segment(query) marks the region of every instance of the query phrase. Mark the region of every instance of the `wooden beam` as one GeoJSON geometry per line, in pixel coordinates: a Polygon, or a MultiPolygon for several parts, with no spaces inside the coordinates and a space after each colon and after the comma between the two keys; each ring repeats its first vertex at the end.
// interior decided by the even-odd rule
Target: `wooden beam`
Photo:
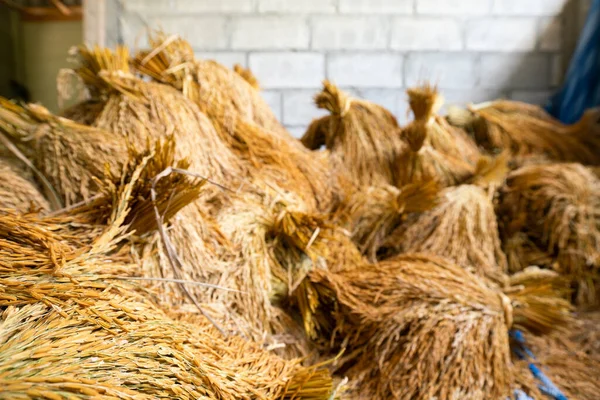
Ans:
{"type": "Polygon", "coordinates": [[[25,7],[20,10],[23,21],[32,22],[61,21],[78,21],[82,20],[82,6],[72,6],[68,7],[70,12],[68,15],[63,13],[58,8],[42,7],[25,7]]]}
{"type": "Polygon", "coordinates": [[[71,14],[71,10],[60,0],[51,0],[52,4],[62,13],[65,15],[69,15],[71,14]]]}

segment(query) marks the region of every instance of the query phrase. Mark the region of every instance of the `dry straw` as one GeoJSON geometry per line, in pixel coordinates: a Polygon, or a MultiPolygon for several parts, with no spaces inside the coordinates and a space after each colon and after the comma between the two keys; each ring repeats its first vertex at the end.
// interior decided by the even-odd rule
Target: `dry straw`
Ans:
{"type": "Polygon", "coordinates": [[[569,321],[564,302],[557,308],[525,306],[547,296],[556,296],[553,291],[539,291],[530,297],[520,289],[522,295],[506,294],[490,288],[484,281],[462,268],[444,259],[422,254],[408,254],[364,268],[355,268],[334,274],[318,270],[312,273],[312,281],[333,293],[337,302],[334,312],[337,322],[336,335],[332,340],[347,350],[338,365],[338,372],[347,374],[354,384],[355,395],[362,398],[451,398],[455,396],[477,399],[498,398],[509,393],[512,383],[508,330],[516,320],[524,322],[526,326],[546,331],[569,321]]]}
{"type": "Polygon", "coordinates": [[[493,202],[484,190],[474,185],[462,185],[458,187],[448,188],[442,192],[437,206],[431,210],[409,216],[392,234],[387,237],[385,246],[389,254],[422,252],[444,257],[480,276],[484,276],[500,283],[507,268],[506,257],[502,250],[493,202]]]}
{"type": "Polygon", "coordinates": [[[421,184],[408,184],[399,189],[392,186],[370,186],[356,193],[340,205],[335,214],[336,220],[350,231],[353,239],[361,251],[372,262],[376,261],[380,248],[388,241],[388,237],[402,222],[409,214],[423,212],[434,207],[438,199],[439,187],[434,181],[421,184]]]}
{"type": "Polygon", "coordinates": [[[500,149],[509,150],[513,155],[520,156],[531,154],[542,154],[555,161],[576,162],[587,164],[597,164],[599,160],[597,155],[598,141],[592,131],[597,119],[597,111],[588,111],[579,122],[573,125],[565,125],[546,114],[544,110],[537,106],[519,102],[498,100],[493,102],[470,106],[468,110],[453,109],[450,113],[449,120],[454,124],[464,127],[472,133],[477,143],[489,151],[496,151],[500,149]]]}
{"type": "MultiPolygon", "coordinates": [[[[333,387],[327,371],[301,367],[297,361],[284,361],[238,337],[224,337],[204,319],[193,324],[174,321],[153,304],[152,294],[122,278],[140,271],[127,252],[119,251],[126,230],[138,224],[142,227],[157,228],[138,221],[146,206],[147,190],[146,177],[164,158],[158,150],[143,157],[120,185],[106,187],[104,199],[98,198],[96,206],[85,205],[65,211],[54,217],[41,219],[33,215],[17,216],[4,213],[0,215],[0,268],[3,272],[0,288],[0,306],[4,307],[0,320],[2,338],[0,352],[0,397],[17,398],[88,398],[102,396],[116,398],[233,398],[327,399],[333,387]],[[112,204],[105,227],[87,243],[78,243],[82,226],[72,222],[92,220],[105,213],[100,204],[112,204]]],[[[168,204],[174,189],[178,194],[197,187],[193,179],[184,184],[178,178],[168,175],[163,186],[152,184],[153,202],[163,215],[169,217],[168,204]]]]}
{"type": "Polygon", "coordinates": [[[318,341],[324,332],[330,332],[333,328],[330,317],[320,312],[322,299],[318,290],[312,283],[308,274],[315,269],[324,269],[334,272],[364,264],[362,256],[350,238],[340,229],[324,220],[322,216],[308,214],[284,208],[277,216],[271,229],[268,234],[270,251],[275,262],[273,266],[272,272],[275,283],[274,288],[283,303],[298,309],[303,322],[305,332],[312,339],[318,341]]]}
{"type": "Polygon", "coordinates": [[[308,148],[315,149],[324,144],[330,151],[332,162],[332,168],[347,173],[354,184],[360,185],[393,184],[393,165],[395,156],[400,150],[402,143],[400,139],[400,132],[396,119],[389,111],[378,105],[366,101],[353,98],[326,80],[323,85],[323,90],[315,96],[315,104],[320,108],[329,111],[330,115],[323,117],[312,122],[302,140],[308,148]]]}
{"type": "Polygon", "coordinates": [[[242,166],[218,135],[210,121],[195,105],[178,91],[169,86],[153,82],[145,82],[131,74],[128,67],[129,58],[127,48],[119,47],[114,51],[96,47],[92,49],[83,46],[78,49],[79,66],[74,71],[82,77],[93,97],[90,102],[103,105],[91,110],[87,103],[76,106],[67,115],[85,121],[92,120],[94,126],[113,132],[117,136],[126,138],[134,147],[142,147],[173,134],[177,141],[176,154],[177,159],[187,157],[192,161],[191,167],[194,171],[218,181],[240,175],[242,166]],[[85,115],[85,111],[98,112],[93,116],[85,115]]]}
{"type": "Polygon", "coordinates": [[[50,183],[64,204],[68,206],[93,196],[98,188],[96,178],[102,178],[107,169],[116,173],[121,169],[122,164],[127,158],[127,144],[124,139],[104,130],[88,127],[63,118],[54,116],[44,107],[37,105],[30,105],[23,108],[0,98],[0,131],[5,133],[27,157],[31,159],[33,164],[50,183]]]}
{"type": "Polygon", "coordinates": [[[594,174],[583,166],[578,164],[550,164],[526,166],[510,174],[502,191],[501,201],[498,210],[502,222],[501,227],[512,255],[511,268],[515,270],[528,266],[529,259],[518,260],[518,255],[528,253],[518,246],[532,247],[529,243],[556,259],[555,268],[562,274],[571,278],[578,284],[577,299],[580,303],[596,303],[595,286],[597,279],[597,268],[600,257],[600,235],[598,216],[600,185],[594,174]],[[521,267],[516,263],[521,260],[521,267]]]}
{"type": "Polygon", "coordinates": [[[253,180],[259,175],[257,185],[273,185],[285,191],[297,193],[311,208],[326,210],[331,206],[333,188],[329,170],[328,160],[314,156],[296,141],[291,136],[278,122],[258,91],[236,73],[213,61],[195,60],[189,44],[180,38],[173,36],[168,38],[159,33],[150,38],[152,49],[147,52],[141,52],[135,57],[134,64],[138,71],[159,82],[167,84],[183,92],[184,96],[191,100],[209,117],[222,141],[224,141],[240,160],[244,160],[249,166],[248,176],[253,180]]]}
{"type": "Polygon", "coordinates": [[[140,72],[158,81],[172,86],[181,91],[198,105],[202,111],[214,121],[218,121],[221,129],[232,134],[238,119],[254,123],[260,127],[269,131],[279,137],[290,140],[291,136],[277,120],[274,114],[254,86],[257,82],[249,83],[246,78],[250,75],[246,73],[239,74],[212,60],[195,60],[191,45],[177,36],[166,36],[162,31],[149,35],[150,50],[139,52],[133,61],[135,68],[140,72]]]}

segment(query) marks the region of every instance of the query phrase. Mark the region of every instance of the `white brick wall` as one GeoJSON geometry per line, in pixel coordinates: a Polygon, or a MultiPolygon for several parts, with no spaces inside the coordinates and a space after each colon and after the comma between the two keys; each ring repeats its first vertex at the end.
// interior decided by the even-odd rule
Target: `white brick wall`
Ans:
{"type": "MultiPolygon", "coordinates": [[[[312,118],[323,114],[312,103],[312,97],[319,89],[323,79],[330,79],[355,95],[380,103],[394,113],[402,123],[406,120],[406,87],[428,80],[438,85],[449,103],[462,104],[487,100],[500,96],[540,102],[560,84],[566,61],[564,47],[575,40],[564,33],[577,32],[561,12],[569,0],[106,0],[108,14],[100,24],[88,20],[88,25],[107,31],[88,36],[103,38],[109,44],[117,39],[129,45],[146,46],[144,27],[160,27],[169,32],[180,34],[190,41],[198,57],[215,59],[228,66],[238,63],[250,67],[259,80],[266,100],[280,120],[296,134],[301,134],[312,118]]],[[[95,10],[87,14],[92,18],[99,13],[95,10]]]]}

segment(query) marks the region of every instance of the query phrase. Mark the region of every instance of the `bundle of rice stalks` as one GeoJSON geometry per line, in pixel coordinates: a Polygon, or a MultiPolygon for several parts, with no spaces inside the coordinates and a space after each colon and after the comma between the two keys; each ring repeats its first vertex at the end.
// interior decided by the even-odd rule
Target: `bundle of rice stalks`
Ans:
{"type": "MultiPolygon", "coordinates": [[[[98,189],[96,178],[102,177],[107,169],[117,174],[127,157],[127,144],[124,139],[106,131],[81,125],[69,120],[54,116],[41,106],[35,105],[20,107],[0,97],[0,131],[5,133],[28,158],[32,160],[33,164],[50,183],[43,186],[49,191],[57,192],[66,206],[91,198],[98,189]]],[[[49,192],[48,197],[53,195],[49,192]]]]}
{"type": "MultiPolygon", "coordinates": [[[[600,227],[598,218],[600,182],[594,174],[580,164],[550,164],[527,166],[513,172],[509,176],[501,194],[501,201],[498,207],[498,214],[501,218],[501,227],[504,237],[511,239],[520,232],[526,235],[527,239],[520,242],[509,242],[512,252],[517,255],[524,251],[516,245],[526,245],[530,241],[543,251],[556,259],[554,267],[563,275],[570,277],[578,285],[577,294],[577,302],[584,304],[595,304],[595,284],[598,280],[598,266],[600,262],[600,227]]],[[[529,260],[522,260],[521,267],[526,267],[529,260]]],[[[512,269],[519,269],[515,260],[512,269]]]]}
{"type": "Polygon", "coordinates": [[[137,54],[134,64],[139,71],[160,82],[173,86],[194,102],[210,118],[221,140],[225,142],[238,158],[250,163],[248,175],[253,181],[257,175],[261,175],[259,179],[269,185],[274,185],[286,191],[298,193],[308,205],[323,211],[328,209],[332,200],[332,185],[328,160],[315,157],[295,140],[278,122],[256,89],[252,87],[236,73],[212,61],[195,60],[189,44],[183,40],[174,36],[167,38],[159,32],[151,41],[153,50],[137,54]]]}
{"type": "Polygon", "coordinates": [[[24,213],[31,211],[46,211],[50,210],[50,205],[44,197],[37,186],[24,172],[22,168],[9,160],[0,158],[0,208],[13,210],[24,213]]]}
{"type": "Polygon", "coordinates": [[[552,321],[555,327],[568,322],[563,309],[537,308],[533,310],[518,306],[524,299],[516,301],[499,291],[491,289],[485,282],[463,268],[441,258],[419,254],[408,254],[364,268],[354,268],[333,274],[317,270],[312,273],[312,281],[331,290],[336,296],[337,343],[346,349],[345,356],[341,359],[338,372],[347,374],[355,384],[353,388],[356,396],[362,398],[464,398],[477,399],[498,398],[508,395],[512,382],[508,330],[514,321],[522,321],[546,331],[547,321],[552,321]],[[524,318],[522,312],[525,308],[529,314],[524,318]],[[539,326],[537,320],[545,321],[539,326]]]}
{"type": "MultiPolygon", "coordinates": [[[[325,371],[300,367],[297,362],[284,361],[237,337],[223,337],[204,319],[193,324],[173,321],[152,303],[152,295],[126,277],[140,272],[126,252],[119,251],[129,216],[138,215],[145,203],[134,198],[144,190],[141,178],[151,157],[144,157],[144,162],[136,168],[129,181],[116,190],[110,219],[102,232],[87,244],[77,244],[79,235],[70,231],[73,218],[90,215],[85,205],[51,218],[41,218],[31,215],[17,216],[0,214],[0,264],[1,276],[0,295],[2,344],[0,348],[0,397],[15,398],[61,397],[86,398],[105,396],[116,398],[244,398],[249,397],[327,399],[331,391],[331,380],[325,371]]],[[[160,199],[170,194],[154,191],[158,184],[153,184],[153,199],[157,208],[166,211],[167,206],[160,199]]]]}
{"type": "Polygon", "coordinates": [[[571,126],[565,125],[549,116],[541,107],[519,102],[498,100],[493,102],[470,106],[468,110],[453,109],[450,113],[449,119],[453,124],[464,127],[471,132],[479,145],[492,152],[502,149],[509,150],[513,155],[520,156],[531,154],[542,154],[555,161],[574,162],[580,162],[586,164],[597,164],[599,160],[597,153],[599,146],[597,135],[593,130],[598,118],[598,111],[591,111],[585,114],[579,122],[571,126]]]}
{"type": "Polygon", "coordinates": [[[333,272],[364,264],[361,254],[348,236],[338,228],[324,220],[322,216],[312,215],[287,209],[283,209],[276,218],[268,234],[269,245],[271,254],[275,262],[272,267],[275,294],[283,303],[298,309],[303,322],[305,332],[311,339],[315,340],[319,338],[319,333],[330,332],[334,327],[329,316],[319,312],[322,300],[317,289],[311,282],[309,276],[310,272],[315,269],[325,269],[333,272]]]}
{"type": "MultiPolygon", "coordinates": [[[[331,390],[331,381],[326,372],[303,368],[294,362],[286,362],[239,338],[223,338],[210,324],[193,325],[174,322],[166,316],[145,297],[136,292],[136,287],[111,278],[111,273],[121,273],[127,266],[118,267],[108,260],[83,261],[77,268],[64,267],[71,278],[47,274],[38,276],[29,289],[35,297],[26,306],[11,306],[4,309],[0,330],[3,334],[0,362],[0,394],[8,398],[31,398],[69,395],[74,398],[90,398],[96,396],[110,396],[123,399],[138,395],[142,398],[242,398],[249,397],[326,399],[331,390]],[[65,296],[64,300],[53,302],[52,294],[65,296]],[[45,306],[50,301],[53,307],[45,306]]],[[[23,265],[20,271],[14,271],[14,279],[32,276],[27,273],[28,265],[23,265]]]]}
{"type": "Polygon", "coordinates": [[[133,61],[134,67],[140,72],[160,82],[170,85],[183,92],[185,96],[194,101],[206,115],[219,124],[227,132],[231,133],[239,119],[251,122],[283,139],[292,140],[291,136],[277,120],[275,116],[256,88],[257,83],[255,79],[248,80],[249,74],[245,72],[241,74],[235,72],[214,61],[208,60],[196,60],[190,44],[175,35],[167,37],[162,31],[149,36],[151,50],[138,52],[133,61]]]}
{"type": "Polygon", "coordinates": [[[172,87],[153,82],[145,82],[130,73],[128,67],[128,53],[125,47],[118,47],[114,53],[108,49],[97,48],[91,49],[83,46],[78,49],[79,65],[75,71],[83,79],[93,96],[91,102],[102,106],[91,108],[84,103],[65,113],[70,117],[86,121],[93,120],[93,125],[128,139],[133,146],[141,147],[172,134],[177,139],[176,158],[189,158],[192,162],[192,169],[202,175],[219,181],[241,174],[242,167],[230,150],[220,138],[208,118],[200,112],[196,105],[172,87]],[[92,116],[85,115],[85,111],[98,112],[92,116]]]}
{"type": "Polygon", "coordinates": [[[472,164],[476,163],[480,157],[480,152],[473,140],[461,129],[454,127],[448,123],[446,119],[437,114],[445,101],[435,87],[428,84],[418,87],[407,90],[409,104],[414,116],[414,121],[404,130],[404,139],[416,153],[424,144],[441,153],[456,158],[465,160],[472,164]]]}
{"type": "Polygon", "coordinates": [[[330,115],[321,118],[312,122],[302,140],[305,145],[311,149],[319,148],[323,143],[330,151],[333,169],[347,172],[351,180],[358,185],[393,184],[393,165],[396,154],[400,151],[402,143],[399,137],[400,131],[395,117],[387,110],[382,107],[366,101],[353,98],[326,80],[323,85],[323,90],[314,97],[317,107],[330,111],[330,115]]]}
{"type": "Polygon", "coordinates": [[[351,232],[352,238],[362,252],[374,263],[377,259],[377,252],[386,243],[391,232],[393,232],[408,214],[424,212],[434,207],[438,197],[439,188],[436,182],[432,181],[421,184],[408,184],[399,189],[392,186],[370,186],[365,189],[354,194],[336,210],[335,220],[351,232]]]}
{"type": "Polygon", "coordinates": [[[384,239],[387,256],[402,253],[427,253],[443,257],[469,269],[474,274],[487,277],[501,284],[507,269],[507,260],[502,250],[494,207],[489,195],[482,188],[472,185],[463,185],[445,189],[441,194],[437,206],[428,211],[411,215],[392,233],[384,239]]]}

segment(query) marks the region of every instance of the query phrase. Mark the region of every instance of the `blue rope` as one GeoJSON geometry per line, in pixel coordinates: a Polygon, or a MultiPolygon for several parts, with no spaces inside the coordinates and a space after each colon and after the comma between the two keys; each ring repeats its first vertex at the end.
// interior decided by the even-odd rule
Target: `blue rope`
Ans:
{"type": "MultiPolygon", "coordinates": [[[[530,361],[528,366],[534,377],[541,382],[538,386],[541,391],[548,396],[549,396],[556,400],[567,400],[567,398],[553,383],[543,372],[540,368],[535,365],[534,361],[530,361]]],[[[534,360],[536,359],[532,352],[526,345],[526,341],[521,330],[511,330],[510,335],[511,337],[517,345],[513,347],[513,350],[521,360],[534,360]]],[[[520,400],[520,396],[516,398],[520,400]]]]}

